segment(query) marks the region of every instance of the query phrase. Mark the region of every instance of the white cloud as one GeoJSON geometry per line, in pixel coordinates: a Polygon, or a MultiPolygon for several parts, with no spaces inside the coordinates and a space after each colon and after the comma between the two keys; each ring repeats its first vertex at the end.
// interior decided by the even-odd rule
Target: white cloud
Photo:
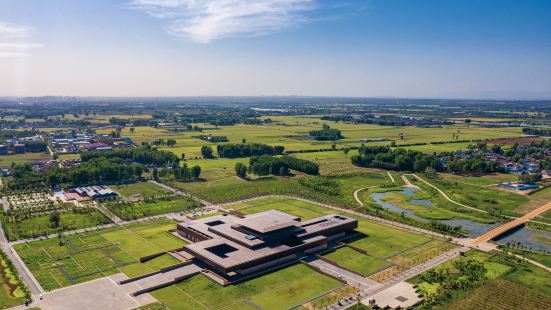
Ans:
{"type": "Polygon", "coordinates": [[[18,57],[30,55],[31,50],[41,47],[42,45],[34,43],[30,43],[25,40],[30,37],[34,31],[32,27],[5,22],[0,22],[0,57],[18,57]]]}
{"type": "Polygon", "coordinates": [[[0,38],[4,39],[25,38],[29,37],[34,30],[32,27],[14,24],[15,23],[0,22],[0,38]]]}
{"type": "Polygon", "coordinates": [[[134,0],[129,3],[131,7],[145,12],[150,15],[167,21],[167,29],[170,34],[197,42],[206,43],[219,39],[238,36],[257,36],[269,34],[283,29],[287,29],[301,24],[308,21],[306,12],[316,9],[317,5],[315,0],[134,0]]]}

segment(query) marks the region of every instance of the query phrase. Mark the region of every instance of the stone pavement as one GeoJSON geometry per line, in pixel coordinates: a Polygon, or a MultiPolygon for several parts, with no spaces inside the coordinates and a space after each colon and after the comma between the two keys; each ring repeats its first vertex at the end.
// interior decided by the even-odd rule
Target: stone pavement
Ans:
{"type": "Polygon", "coordinates": [[[35,301],[28,307],[20,306],[9,309],[12,310],[21,310],[33,307],[38,307],[43,310],[102,310],[106,309],[113,310],[124,310],[138,307],[157,301],[150,294],[144,294],[134,297],[130,294],[139,289],[137,285],[130,283],[126,285],[117,285],[117,282],[126,278],[125,274],[117,274],[112,276],[102,278],[60,289],[43,294],[42,301],[35,295],[35,301]]]}
{"type": "Polygon", "coordinates": [[[406,282],[399,282],[399,283],[382,291],[362,300],[361,302],[366,305],[369,305],[369,300],[374,299],[377,305],[382,308],[388,307],[395,308],[399,307],[404,308],[410,307],[422,299],[418,297],[413,285],[406,282]]]}

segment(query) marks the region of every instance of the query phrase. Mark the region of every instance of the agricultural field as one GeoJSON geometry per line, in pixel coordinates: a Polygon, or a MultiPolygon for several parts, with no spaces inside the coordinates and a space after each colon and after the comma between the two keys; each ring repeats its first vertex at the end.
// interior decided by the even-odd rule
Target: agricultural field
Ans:
{"type": "Polygon", "coordinates": [[[224,308],[243,309],[285,309],[303,302],[311,298],[342,286],[341,282],[317,272],[302,264],[295,264],[247,281],[225,287],[220,286],[202,275],[198,275],[172,286],[152,292],[153,296],[171,309],[220,309],[224,308]]]}
{"type": "Polygon", "coordinates": [[[134,196],[139,196],[142,198],[149,197],[153,197],[172,193],[172,192],[152,182],[139,182],[135,183],[117,185],[113,185],[109,186],[110,188],[126,198],[130,198],[134,196]]]}
{"type": "Polygon", "coordinates": [[[551,297],[545,295],[517,284],[513,282],[502,279],[498,279],[482,286],[455,303],[451,304],[448,308],[450,310],[476,310],[481,309],[485,310],[502,309],[547,309],[551,303],[551,297]]]}
{"type": "Polygon", "coordinates": [[[5,168],[11,167],[12,163],[17,164],[32,163],[39,162],[48,161],[52,159],[49,153],[23,153],[25,154],[4,155],[0,155],[0,167],[5,168]]]}
{"type": "Polygon", "coordinates": [[[147,273],[178,262],[174,257],[164,255],[145,263],[138,262],[140,257],[178,248],[186,244],[182,240],[169,234],[167,230],[175,228],[175,222],[167,219],[158,219],[144,223],[139,223],[65,236],[60,239],[56,238],[25,243],[17,244],[14,248],[41,285],[47,290],[51,290],[122,272],[130,277],[147,273]]]}
{"type": "MultiPolygon", "coordinates": [[[[194,138],[197,134],[211,134],[227,136],[231,143],[238,143],[244,139],[249,142],[263,143],[271,145],[282,145],[289,151],[330,149],[332,142],[312,140],[307,138],[309,131],[319,129],[324,122],[334,128],[341,130],[344,139],[336,141],[336,147],[341,148],[353,146],[360,146],[362,139],[384,138],[396,141],[398,145],[405,144],[439,142],[453,141],[453,135],[459,135],[459,140],[486,139],[521,136],[521,128],[515,127],[497,128],[457,125],[445,126],[436,130],[432,128],[385,126],[362,124],[337,123],[330,121],[322,121],[317,118],[272,116],[273,124],[222,126],[218,127],[202,124],[197,124],[205,130],[201,133],[197,132],[174,132],[167,128],[138,127],[132,132],[127,128],[122,129],[121,136],[130,137],[135,143],[150,142],[159,139],[175,139],[177,143],[175,147],[161,148],[175,153],[179,158],[183,152],[190,159],[200,156],[200,146],[207,145],[215,147],[213,143],[194,138]],[[401,141],[400,134],[404,134],[401,141]]],[[[453,150],[457,148],[452,145],[429,145],[423,150],[429,152],[441,150],[453,150]]],[[[369,145],[388,145],[391,141],[369,142],[369,145]]],[[[104,130],[98,130],[98,133],[110,133],[109,129],[104,130]]]]}
{"type": "Polygon", "coordinates": [[[185,211],[199,207],[201,206],[196,202],[188,198],[168,198],[166,199],[155,199],[139,202],[110,202],[106,204],[107,208],[121,218],[127,220],[170,213],[175,213],[185,211]]]}
{"type": "Polygon", "coordinates": [[[80,210],[76,209],[71,211],[66,211],[60,212],[60,221],[58,227],[52,227],[49,214],[40,214],[21,219],[13,220],[5,220],[1,217],[5,234],[10,241],[41,236],[56,233],[59,231],[66,231],[97,226],[110,223],[110,220],[97,210],[80,210]]]}
{"type": "MultiPolygon", "coordinates": [[[[433,305],[432,309],[543,309],[550,303],[549,295],[550,291],[548,272],[540,268],[525,262],[521,262],[510,258],[506,259],[499,253],[486,253],[474,250],[469,250],[464,257],[458,257],[433,269],[443,271],[447,270],[451,273],[456,272],[453,262],[459,260],[474,260],[482,263],[486,270],[485,279],[481,286],[473,289],[459,289],[450,291],[450,297],[438,301],[433,305]]],[[[418,285],[420,290],[426,297],[436,293],[441,285],[440,283],[429,283],[423,280],[421,275],[411,278],[408,282],[418,285]]]]}

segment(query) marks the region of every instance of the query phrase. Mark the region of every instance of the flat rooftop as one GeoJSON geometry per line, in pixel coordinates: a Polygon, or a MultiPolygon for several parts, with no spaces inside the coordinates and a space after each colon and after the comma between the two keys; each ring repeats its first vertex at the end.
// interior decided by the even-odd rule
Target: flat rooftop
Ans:
{"type": "Polygon", "coordinates": [[[326,215],[306,221],[301,222],[299,217],[276,210],[270,210],[264,212],[248,215],[243,218],[231,215],[219,215],[194,221],[178,224],[178,230],[184,234],[188,232],[201,236],[202,240],[185,246],[186,250],[199,259],[216,265],[227,272],[249,267],[256,262],[260,264],[269,260],[274,257],[296,254],[319,245],[326,244],[329,237],[355,229],[358,220],[344,216],[335,214],[326,215]]]}

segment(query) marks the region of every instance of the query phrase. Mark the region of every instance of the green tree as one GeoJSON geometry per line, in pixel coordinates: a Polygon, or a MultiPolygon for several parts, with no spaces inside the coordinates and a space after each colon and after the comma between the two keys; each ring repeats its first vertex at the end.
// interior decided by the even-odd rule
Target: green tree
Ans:
{"type": "Polygon", "coordinates": [[[61,219],[60,214],[58,211],[53,211],[55,212],[50,213],[49,218],[50,223],[52,228],[58,228],[61,219]]]}
{"type": "Polygon", "coordinates": [[[242,163],[238,162],[237,164],[236,162],[235,169],[236,175],[242,178],[245,178],[247,175],[247,166],[242,163]]]}
{"type": "Polygon", "coordinates": [[[199,178],[201,171],[201,167],[197,165],[196,165],[191,168],[191,176],[196,179],[199,178]]]}
{"type": "Polygon", "coordinates": [[[205,158],[213,158],[213,151],[211,147],[209,146],[202,146],[201,151],[201,155],[205,158]]]}

